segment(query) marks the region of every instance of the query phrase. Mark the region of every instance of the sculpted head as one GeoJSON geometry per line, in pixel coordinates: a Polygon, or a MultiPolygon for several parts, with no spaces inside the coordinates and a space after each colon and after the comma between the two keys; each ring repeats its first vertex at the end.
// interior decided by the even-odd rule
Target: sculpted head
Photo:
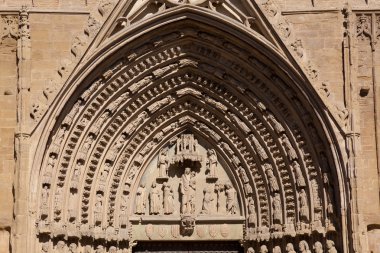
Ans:
{"type": "Polygon", "coordinates": [[[322,244],[318,241],[316,242],[315,242],[313,247],[316,253],[320,253],[323,252],[323,248],[322,244]]]}
{"type": "Polygon", "coordinates": [[[247,249],[247,253],[255,253],[254,249],[252,248],[254,247],[250,247],[247,249]]]}
{"type": "Polygon", "coordinates": [[[289,252],[293,252],[294,251],[294,247],[292,243],[288,243],[286,246],[286,251],[289,252]]]}
{"type": "Polygon", "coordinates": [[[299,249],[301,252],[305,252],[309,250],[309,247],[306,241],[305,240],[301,240],[303,241],[300,241],[299,245],[299,249]]]}
{"type": "Polygon", "coordinates": [[[327,248],[330,249],[334,247],[335,247],[335,245],[334,241],[331,240],[327,240],[326,243],[327,248]]]}
{"type": "Polygon", "coordinates": [[[268,253],[268,249],[266,245],[261,245],[260,249],[260,253],[268,253]]]}
{"type": "Polygon", "coordinates": [[[185,169],[185,174],[188,175],[191,173],[191,169],[188,167],[186,168],[185,169]]]}

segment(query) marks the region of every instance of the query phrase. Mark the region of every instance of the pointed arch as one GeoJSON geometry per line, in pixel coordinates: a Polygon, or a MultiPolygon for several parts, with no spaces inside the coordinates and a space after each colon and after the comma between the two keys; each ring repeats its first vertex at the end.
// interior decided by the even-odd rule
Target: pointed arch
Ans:
{"type": "Polygon", "coordinates": [[[64,238],[87,245],[81,238],[109,243],[124,248],[139,238],[127,232],[134,227],[129,218],[133,215],[130,193],[136,191],[147,164],[173,138],[186,131],[207,140],[229,167],[239,194],[239,203],[242,209],[241,240],[255,244],[264,241],[289,238],[294,242],[300,238],[312,239],[309,235],[313,233],[318,240],[334,239],[341,249],[346,241],[341,234],[347,227],[346,220],[338,220],[339,213],[346,208],[347,191],[344,172],[339,160],[340,154],[334,136],[321,102],[303,75],[271,44],[256,33],[235,24],[231,24],[196,7],[185,6],[167,11],[117,34],[97,51],[71,75],[68,83],[58,95],[51,108],[37,150],[44,156],[35,158],[31,186],[32,198],[40,209],[30,222],[37,222],[37,229],[31,229],[37,240],[33,247],[38,247],[38,242],[51,239],[55,242],[64,238]],[[249,220],[249,196],[253,199],[256,212],[256,224],[249,220]]]}

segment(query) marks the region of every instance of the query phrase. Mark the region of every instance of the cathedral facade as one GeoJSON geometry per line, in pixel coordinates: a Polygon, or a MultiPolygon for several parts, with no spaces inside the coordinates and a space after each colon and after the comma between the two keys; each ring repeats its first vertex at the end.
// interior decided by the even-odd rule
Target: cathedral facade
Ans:
{"type": "Polygon", "coordinates": [[[323,253],[380,253],[380,34],[380,3],[375,0],[69,0],[1,0],[0,9],[0,253],[115,253],[172,252],[323,253]]]}

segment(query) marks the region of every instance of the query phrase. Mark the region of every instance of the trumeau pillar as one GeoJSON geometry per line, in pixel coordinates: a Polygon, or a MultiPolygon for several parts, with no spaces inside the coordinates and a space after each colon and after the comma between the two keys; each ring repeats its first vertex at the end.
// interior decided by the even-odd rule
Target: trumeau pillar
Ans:
{"type": "Polygon", "coordinates": [[[18,61],[18,70],[17,105],[17,128],[15,136],[16,176],[15,179],[15,194],[14,221],[13,240],[12,244],[14,251],[19,253],[28,252],[27,235],[28,219],[30,204],[28,200],[28,193],[30,169],[29,159],[30,141],[30,134],[28,131],[29,118],[27,109],[29,104],[30,94],[31,70],[30,62],[31,48],[29,21],[29,16],[27,8],[23,7],[19,14],[19,33],[17,53],[18,61]]]}

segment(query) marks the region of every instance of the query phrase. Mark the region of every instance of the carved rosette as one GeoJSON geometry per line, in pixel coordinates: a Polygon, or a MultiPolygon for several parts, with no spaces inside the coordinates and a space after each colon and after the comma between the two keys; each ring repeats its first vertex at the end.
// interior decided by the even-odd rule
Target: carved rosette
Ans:
{"type": "MultiPolygon", "coordinates": [[[[287,236],[294,237],[314,233],[325,236],[328,224],[339,222],[334,217],[337,206],[332,206],[334,194],[323,180],[322,171],[330,175],[333,165],[330,161],[331,156],[320,132],[320,126],[311,108],[288,80],[282,78],[282,70],[249,45],[230,41],[219,34],[208,31],[204,26],[189,26],[179,30],[175,27],[168,27],[167,34],[157,36],[146,42],[151,46],[135,42],[129,44],[124,57],[117,59],[92,82],[85,81],[81,89],[83,93],[72,97],[71,106],[67,113],[52,131],[40,171],[38,224],[48,224],[40,231],[49,231],[49,237],[55,238],[68,236],[65,228],[70,225],[70,234],[79,237],[87,237],[125,245],[136,240],[158,240],[167,239],[180,240],[187,238],[229,240],[242,239],[260,241],[287,236]],[[71,199],[78,208],[75,215],[67,202],[71,199]],[[322,162],[321,151],[325,155],[322,162]],[[233,49],[226,45],[234,44],[233,49]]],[[[329,187],[334,187],[333,182],[328,182],[329,187]]]]}

